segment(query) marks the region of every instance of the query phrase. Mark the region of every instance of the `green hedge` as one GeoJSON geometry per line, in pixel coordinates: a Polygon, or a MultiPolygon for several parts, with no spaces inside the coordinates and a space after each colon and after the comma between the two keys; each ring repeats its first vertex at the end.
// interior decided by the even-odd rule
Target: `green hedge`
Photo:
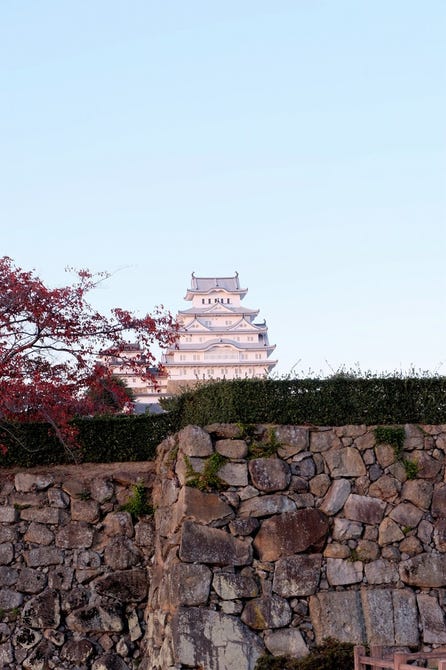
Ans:
{"type": "Polygon", "coordinates": [[[282,380],[236,380],[210,383],[173,397],[164,403],[168,413],[156,415],[81,418],[74,422],[79,431],[79,447],[72,455],[64,449],[45,424],[22,424],[0,427],[0,441],[8,446],[7,454],[0,457],[0,466],[18,465],[22,467],[72,462],[112,462],[145,460],[154,458],[156,446],[168,435],[189,424],[204,426],[216,422],[252,424],[259,423],[338,426],[348,424],[389,425],[411,423],[446,424],[446,377],[413,377],[409,378],[387,377],[354,378],[340,375],[328,379],[282,380]]]}
{"type": "Polygon", "coordinates": [[[18,465],[22,467],[80,462],[112,462],[152,460],[155,456],[156,446],[169,434],[179,429],[175,413],[155,415],[100,417],[78,419],[72,422],[77,427],[79,447],[68,451],[55,437],[47,424],[37,423],[8,425],[5,430],[0,428],[0,439],[7,447],[7,453],[0,456],[0,466],[11,466],[18,465]]]}
{"type": "Polygon", "coordinates": [[[215,422],[225,422],[330,425],[363,424],[446,423],[446,377],[424,378],[373,377],[364,379],[337,376],[329,379],[281,380],[239,380],[211,383],[173,398],[169,402],[169,408],[178,413],[180,425],[194,424],[203,425],[215,422]]]}

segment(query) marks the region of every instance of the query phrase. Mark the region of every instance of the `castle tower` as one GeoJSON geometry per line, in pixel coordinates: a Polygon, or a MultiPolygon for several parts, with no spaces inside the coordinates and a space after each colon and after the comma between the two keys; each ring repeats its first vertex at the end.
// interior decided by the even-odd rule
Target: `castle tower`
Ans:
{"type": "Polygon", "coordinates": [[[191,285],[184,299],[191,302],[193,306],[178,312],[179,336],[177,343],[167,351],[163,358],[168,377],[168,392],[175,392],[178,388],[200,381],[212,379],[260,378],[266,376],[278,361],[268,359],[276,346],[269,344],[266,322],[260,323],[254,322],[259,312],[241,304],[248,291],[240,287],[238,273],[230,277],[196,277],[192,272],[191,285]]]}

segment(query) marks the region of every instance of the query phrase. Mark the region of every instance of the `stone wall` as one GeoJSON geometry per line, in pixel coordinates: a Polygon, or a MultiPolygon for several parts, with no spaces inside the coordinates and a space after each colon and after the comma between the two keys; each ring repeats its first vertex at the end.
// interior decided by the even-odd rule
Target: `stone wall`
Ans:
{"type": "Polygon", "coordinates": [[[132,494],[132,485],[139,481],[151,486],[153,463],[55,468],[45,471],[12,472],[4,469],[0,476],[0,669],[46,670],[50,668],[86,670],[126,670],[137,667],[141,654],[140,644],[144,633],[144,614],[148,588],[147,567],[153,552],[153,521],[148,516],[134,523],[130,514],[120,509],[132,494]]]}
{"type": "Polygon", "coordinates": [[[404,453],[399,454],[389,445],[376,443],[373,427],[347,426],[336,428],[296,427],[257,427],[250,447],[237,426],[215,425],[206,428],[188,427],[159,446],[154,497],[156,508],[155,552],[146,617],[147,629],[143,645],[142,670],[193,668],[209,670],[253,670],[256,660],[265,649],[275,655],[290,654],[299,658],[329,635],[339,640],[396,648],[430,648],[446,644],[445,610],[446,582],[446,495],[445,472],[446,426],[405,426],[404,453]],[[225,458],[218,473],[225,486],[221,491],[202,491],[187,485],[193,480],[203,487],[216,453],[225,458]],[[270,457],[257,458],[256,441],[272,452],[270,457]],[[201,481],[192,474],[202,473],[201,481]]]}
{"type": "Polygon", "coordinates": [[[0,669],[46,670],[50,668],[80,670],[179,670],[186,667],[204,670],[252,670],[262,651],[301,657],[325,638],[397,648],[430,648],[446,645],[446,493],[445,472],[446,426],[406,426],[404,452],[398,455],[390,445],[376,443],[373,426],[346,426],[337,428],[256,426],[250,439],[240,437],[241,427],[218,424],[206,428],[188,427],[160,444],[156,463],[116,464],[50,468],[44,471],[0,471],[0,669]],[[122,509],[138,479],[153,489],[155,516],[134,519],[122,509]],[[218,491],[191,487],[192,479],[203,488],[212,481],[214,465],[224,486],[218,491]]]}

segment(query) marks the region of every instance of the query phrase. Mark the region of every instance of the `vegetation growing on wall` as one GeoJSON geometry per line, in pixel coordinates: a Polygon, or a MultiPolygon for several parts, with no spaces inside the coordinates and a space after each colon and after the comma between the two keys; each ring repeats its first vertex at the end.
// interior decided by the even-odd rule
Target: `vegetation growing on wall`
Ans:
{"type": "Polygon", "coordinates": [[[307,656],[301,659],[297,659],[283,656],[277,657],[266,655],[261,656],[257,662],[254,670],[353,670],[354,663],[353,656],[353,645],[349,643],[345,643],[330,639],[326,639],[323,644],[317,647],[307,656]]]}
{"type": "Polygon", "coordinates": [[[202,472],[195,472],[189,458],[185,455],[186,473],[186,482],[189,487],[196,488],[202,491],[213,491],[228,487],[220,478],[217,473],[220,469],[227,461],[227,459],[219,453],[215,452],[206,461],[202,472]]]}
{"type": "Polygon", "coordinates": [[[403,450],[405,435],[404,428],[391,426],[378,426],[375,430],[375,437],[378,444],[387,444],[393,447],[396,459],[403,465],[408,479],[415,479],[418,473],[419,468],[417,463],[403,457],[403,450]]]}
{"type": "Polygon", "coordinates": [[[153,515],[154,509],[148,500],[148,490],[143,482],[139,481],[132,487],[132,493],[127,502],[122,507],[123,510],[128,512],[132,517],[135,520],[144,515],[153,515]]]}

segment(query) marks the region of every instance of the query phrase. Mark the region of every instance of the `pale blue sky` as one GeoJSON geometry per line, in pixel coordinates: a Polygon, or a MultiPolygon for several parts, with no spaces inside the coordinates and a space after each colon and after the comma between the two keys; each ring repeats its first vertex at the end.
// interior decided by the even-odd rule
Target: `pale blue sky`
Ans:
{"type": "Polygon", "coordinates": [[[260,309],[269,326],[271,343],[277,343],[278,373],[287,373],[297,361],[299,370],[360,365],[362,369],[387,370],[414,367],[446,372],[445,258],[446,246],[446,3],[442,0],[263,0],[187,1],[45,0],[33,1],[2,0],[0,7],[1,98],[0,113],[0,251],[26,269],[34,267],[52,286],[66,281],[65,265],[116,273],[94,296],[95,305],[104,309],[117,305],[145,312],[161,302],[173,311],[188,306],[182,301],[193,270],[200,276],[229,275],[238,270],[242,284],[249,288],[246,305],[260,309]]]}

